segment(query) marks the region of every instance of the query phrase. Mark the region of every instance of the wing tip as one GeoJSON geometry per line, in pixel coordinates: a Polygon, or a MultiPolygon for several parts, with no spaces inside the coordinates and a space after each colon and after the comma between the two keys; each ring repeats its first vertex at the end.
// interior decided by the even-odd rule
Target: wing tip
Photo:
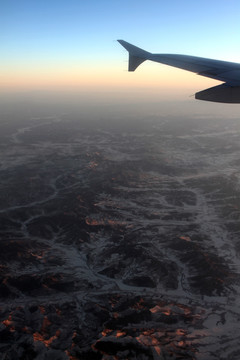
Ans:
{"type": "Polygon", "coordinates": [[[129,43],[124,40],[118,39],[120,40],[116,40],[129,52],[129,62],[128,71],[131,72],[135,71],[138,66],[146,60],[149,59],[150,53],[129,43]]]}

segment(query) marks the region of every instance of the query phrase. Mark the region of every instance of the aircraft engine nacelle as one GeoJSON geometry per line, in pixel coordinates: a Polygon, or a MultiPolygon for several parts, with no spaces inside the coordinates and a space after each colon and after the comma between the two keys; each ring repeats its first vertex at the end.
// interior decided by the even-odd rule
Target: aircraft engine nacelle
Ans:
{"type": "Polygon", "coordinates": [[[226,103],[240,103],[240,86],[232,86],[224,84],[216,86],[207,89],[196,93],[195,95],[195,99],[203,100],[208,101],[226,103]]]}

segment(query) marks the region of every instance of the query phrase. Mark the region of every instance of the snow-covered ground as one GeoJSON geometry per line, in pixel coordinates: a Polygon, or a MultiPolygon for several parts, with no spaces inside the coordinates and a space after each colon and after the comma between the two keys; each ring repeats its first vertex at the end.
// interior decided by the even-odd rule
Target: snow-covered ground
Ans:
{"type": "Polygon", "coordinates": [[[238,359],[240,348],[240,239],[240,182],[240,120],[158,118],[142,120],[138,123],[132,119],[120,124],[108,122],[92,124],[73,115],[54,115],[27,118],[21,122],[12,120],[11,131],[1,124],[0,183],[0,231],[1,283],[0,288],[1,320],[0,331],[2,359],[208,359],[238,359]]]}

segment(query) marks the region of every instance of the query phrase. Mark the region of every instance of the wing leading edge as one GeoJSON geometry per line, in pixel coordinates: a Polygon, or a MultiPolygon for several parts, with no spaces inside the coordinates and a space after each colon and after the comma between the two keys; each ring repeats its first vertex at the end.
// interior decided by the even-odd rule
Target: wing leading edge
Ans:
{"type": "Polygon", "coordinates": [[[138,66],[146,60],[157,62],[193,72],[199,75],[225,82],[223,84],[201,91],[195,94],[196,99],[209,101],[229,103],[240,103],[240,64],[236,63],[210,59],[186,55],[170,54],[153,54],[135,46],[123,40],[117,40],[129,53],[129,64],[128,71],[135,71],[138,66]]]}

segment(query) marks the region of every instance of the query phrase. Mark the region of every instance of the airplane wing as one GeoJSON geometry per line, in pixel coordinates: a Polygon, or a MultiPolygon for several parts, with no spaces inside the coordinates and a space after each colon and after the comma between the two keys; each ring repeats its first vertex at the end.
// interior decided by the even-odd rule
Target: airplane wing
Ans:
{"type": "Polygon", "coordinates": [[[186,55],[170,54],[153,54],[137,47],[123,40],[117,40],[129,53],[129,71],[134,71],[140,64],[146,60],[150,60],[193,72],[199,75],[225,82],[223,84],[201,91],[195,94],[195,98],[201,100],[230,103],[240,103],[240,64],[231,62],[210,59],[186,55]]]}

